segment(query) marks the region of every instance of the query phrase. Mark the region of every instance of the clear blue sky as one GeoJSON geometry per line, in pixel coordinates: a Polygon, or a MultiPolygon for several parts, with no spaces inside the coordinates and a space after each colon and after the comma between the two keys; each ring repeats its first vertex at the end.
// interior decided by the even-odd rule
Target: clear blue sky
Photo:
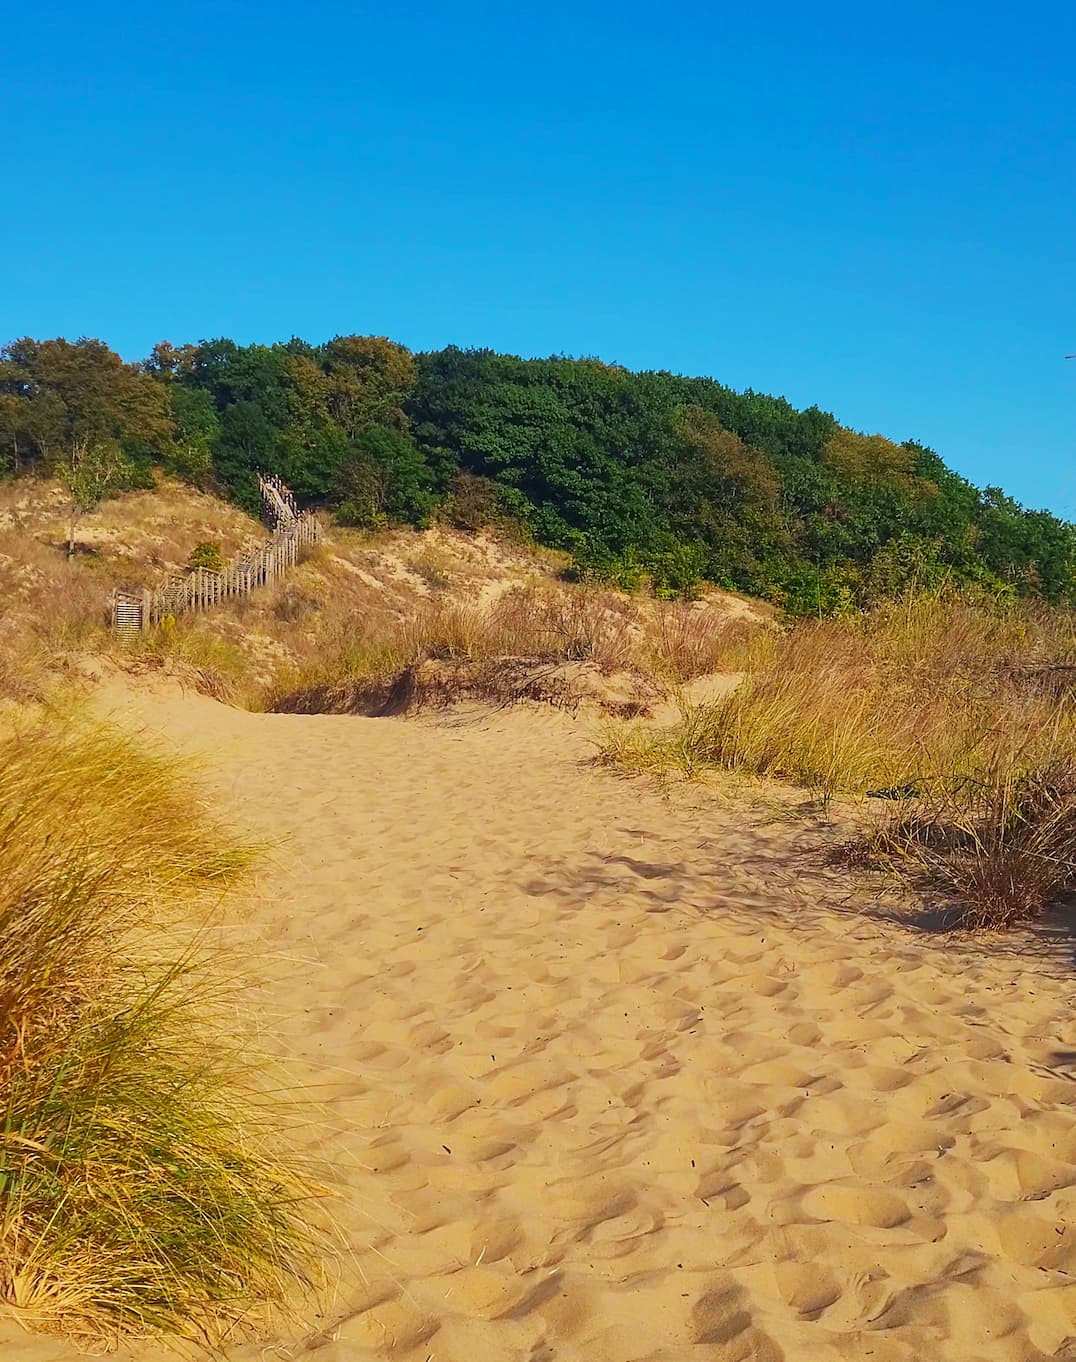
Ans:
{"type": "Polygon", "coordinates": [[[19,335],[98,335],[131,359],[160,339],[325,339],[338,332],[384,333],[415,348],[480,344],[527,355],[590,354],[630,366],[698,373],[826,407],[855,428],[924,440],[976,483],[998,482],[1024,502],[1076,518],[1076,362],[1061,359],[1076,348],[1076,8],[1071,4],[665,4],[308,4],[192,2],[182,7],[57,2],[9,9],[4,19],[5,202],[0,210],[0,344],[19,335]]]}

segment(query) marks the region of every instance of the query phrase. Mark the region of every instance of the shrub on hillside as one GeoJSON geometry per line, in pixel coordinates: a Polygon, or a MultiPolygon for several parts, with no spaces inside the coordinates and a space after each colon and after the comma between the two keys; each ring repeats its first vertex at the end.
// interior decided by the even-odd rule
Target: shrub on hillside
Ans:
{"type": "Polygon", "coordinates": [[[223,556],[218,546],[210,541],[204,541],[197,544],[191,553],[188,563],[190,570],[205,569],[216,572],[222,571],[225,565],[223,556]]]}
{"type": "Polygon", "coordinates": [[[461,471],[452,481],[449,488],[449,495],[441,510],[441,517],[454,527],[472,533],[487,529],[495,528],[505,520],[505,511],[499,489],[490,479],[461,471]]]}

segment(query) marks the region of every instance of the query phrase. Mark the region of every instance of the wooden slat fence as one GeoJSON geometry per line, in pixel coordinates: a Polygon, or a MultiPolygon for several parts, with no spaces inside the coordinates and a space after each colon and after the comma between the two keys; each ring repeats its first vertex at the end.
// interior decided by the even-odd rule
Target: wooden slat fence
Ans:
{"type": "Polygon", "coordinates": [[[198,567],[183,577],[173,577],[161,587],[137,592],[115,591],[112,604],[112,627],[118,635],[130,637],[140,630],[158,625],[166,618],[209,608],[225,600],[246,595],[260,587],[272,584],[290,567],[295,565],[300,549],[319,542],[321,535],[320,522],[312,511],[298,511],[291,493],[278,478],[259,478],[260,486],[268,517],[275,527],[269,540],[247,546],[220,572],[198,567]]]}

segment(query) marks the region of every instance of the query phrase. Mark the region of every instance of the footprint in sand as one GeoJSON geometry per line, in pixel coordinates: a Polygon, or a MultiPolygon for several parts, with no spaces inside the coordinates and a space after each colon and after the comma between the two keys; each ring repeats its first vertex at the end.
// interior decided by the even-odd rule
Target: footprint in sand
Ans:
{"type": "Polygon", "coordinates": [[[866,1184],[848,1184],[830,1183],[810,1190],[801,1199],[803,1212],[814,1219],[840,1221],[847,1224],[885,1229],[892,1229],[904,1224],[912,1217],[906,1200],[898,1193],[866,1184]]]}

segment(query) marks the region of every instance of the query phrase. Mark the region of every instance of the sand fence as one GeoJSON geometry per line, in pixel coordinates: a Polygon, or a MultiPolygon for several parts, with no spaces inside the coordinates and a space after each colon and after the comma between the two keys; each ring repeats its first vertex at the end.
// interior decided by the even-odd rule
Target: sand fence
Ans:
{"type": "Polygon", "coordinates": [[[267,540],[247,546],[219,572],[199,566],[183,576],[172,576],[163,586],[135,592],[116,590],[113,595],[111,609],[112,630],[121,636],[130,636],[182,614],[206,609],[228,599],[246,595],[258,588],[270,584],[296,563],[300,550],[321,540],[321,525],[314,511],[299,511],[290,491],[279,478],[259,476],[259,486],[267,519],[274,528],[267,540]]]}

